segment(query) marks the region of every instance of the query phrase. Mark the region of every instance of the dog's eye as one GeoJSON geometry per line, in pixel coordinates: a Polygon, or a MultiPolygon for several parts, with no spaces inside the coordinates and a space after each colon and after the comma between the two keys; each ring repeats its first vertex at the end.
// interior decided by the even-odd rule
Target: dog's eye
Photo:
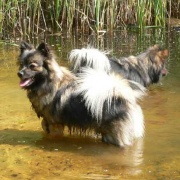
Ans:
{"type": "Polygon", "coordinates": [[[36,63],[31,63],[29,66],[30,69],[33,69],[38,66],[36,63]]]}

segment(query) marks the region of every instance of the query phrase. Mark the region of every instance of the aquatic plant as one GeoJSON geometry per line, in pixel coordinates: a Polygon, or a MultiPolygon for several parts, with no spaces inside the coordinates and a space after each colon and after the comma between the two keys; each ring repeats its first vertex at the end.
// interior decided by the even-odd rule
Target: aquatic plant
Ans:
{"type": "Polygon", "coordinates": [[[47,1],[39,0],[6,0],[4,1],[0,0],[0,33],[3,38],[7,38],[19,36],[25,36],[29,38],[42,34],[46,32],[51,33],[60,32],[64,31],[69,33],[74,32],[90,33],[93,31],[94,33],[105,32],[110,32],[117,28],[122,27],[126,27],[130,25],[133,27],[136,27],[141,30],[145,27],[153,26],[158,27],[165,27],[165,19],[167,12],[171,12],[171,1],[159,0],[150,1],[142,0],[127,0],[129,1],[123,0],[77,0],[45,0],[47,1]]]}

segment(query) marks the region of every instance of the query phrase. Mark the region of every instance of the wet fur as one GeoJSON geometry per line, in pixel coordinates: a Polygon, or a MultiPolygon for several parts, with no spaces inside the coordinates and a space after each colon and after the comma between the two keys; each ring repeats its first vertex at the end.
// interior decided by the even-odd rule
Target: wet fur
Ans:
{"type": "Polygon", "coordinates": [[[109,55],[104,52],[102,52],[97,49],[89,48],[75,49],[71,51],[70,56],[70,61],[72,62],[73,66],[72,68],[75,73],[79,72],[80,68],[88,66],[91,67],[95,69],[99,69],[99,67],[107,72],[120,74],[126,78],[133,81],[137,82],[146,87],[154,83],[158,83],[160,81],[161,77],[167,74],[167,71],[165,65],[165,60],[168,56],[168,51],[167,49],[163,49],[159,46],[158,45],[154,45],[146,50],[146,51],[136,56],[123,57],[119,58],[109,57],[109,55]]]}
{"type": "Polygon", "coordinates": [[[66,126],[70,129],[76,129],[80,131],[85,131],[90,129],[102,135],[102,141],[119,146],[131,145],[135,138],[143,137],[144,131],[144,127],[143,114],[141,109],[137,102],[144,94],[145,89],[138,84],[127,80],[118,75],[113,74],[109,75],[104,71],[100,71],[89,68],[82,68],[80,73],[75,75],[65,68],[58,65],[54,55],[44,43],[42,43],[36,48],[33,47],[25,42],[22,42],[20,47],[19,70],[18,75],[20,79],[20,86],[27,91],[27,95],[37,116],[42,118],[42,126],[45,132],[50,133],[58,132],[59,134],[63,134],[64,127],[66,126]]]}

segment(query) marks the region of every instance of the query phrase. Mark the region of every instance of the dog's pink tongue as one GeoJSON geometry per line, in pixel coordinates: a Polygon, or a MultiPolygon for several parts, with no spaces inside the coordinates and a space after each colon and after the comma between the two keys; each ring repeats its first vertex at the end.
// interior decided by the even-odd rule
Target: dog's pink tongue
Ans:
{"type": "Polygon", "coordinates": [[[27,80],[22,80],[20,83],[20,87],[24,87],[32,80],[30,79],[25,79],[27,80]]]}

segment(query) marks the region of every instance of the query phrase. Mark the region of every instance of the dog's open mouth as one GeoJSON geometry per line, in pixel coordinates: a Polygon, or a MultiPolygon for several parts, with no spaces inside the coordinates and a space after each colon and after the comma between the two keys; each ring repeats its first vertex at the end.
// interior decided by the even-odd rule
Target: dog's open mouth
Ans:
{"type": "Polygon", "coordinates": [[[29,86],[34,82],[34,78],[25,78],[27,79],[22,79],[20,82],[20,87],[24,88],[29,86]]]}

